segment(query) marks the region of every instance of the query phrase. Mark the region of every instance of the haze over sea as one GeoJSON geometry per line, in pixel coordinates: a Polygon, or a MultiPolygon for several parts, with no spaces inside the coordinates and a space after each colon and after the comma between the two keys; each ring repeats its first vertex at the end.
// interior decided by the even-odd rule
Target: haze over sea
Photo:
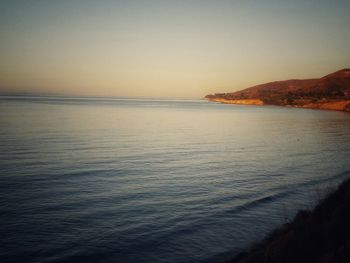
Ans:
{"type": "Polygon", "coordinates": [[[2,96],[0,100],[0,257],[2,262],[148,262],[156,263],[193,262],[216,262],[241,251],[290,218],[301,208],[310,208],[323,196],[324,191],[350,175],[350,113],[263,106],[224,105],[198,100],[109,99],[95,98],[37,97],[2,96]]]}

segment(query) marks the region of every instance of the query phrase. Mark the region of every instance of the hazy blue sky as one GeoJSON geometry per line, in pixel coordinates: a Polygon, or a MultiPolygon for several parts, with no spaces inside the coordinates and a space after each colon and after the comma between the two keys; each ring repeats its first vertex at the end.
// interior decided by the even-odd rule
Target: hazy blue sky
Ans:
{"type": "Polygon", "coordinates": [[[81,95],[170,97],[200,98],[209,93],[234,91],[256,84],[281,79],[319,77],[345,67],[350,67],[350,1],[297,1],[257,1],[204,1],[168,1],[164,0],[136,1],[42,0],[0,1],[0,91],[19,91],[42,92],[81,95]]]}

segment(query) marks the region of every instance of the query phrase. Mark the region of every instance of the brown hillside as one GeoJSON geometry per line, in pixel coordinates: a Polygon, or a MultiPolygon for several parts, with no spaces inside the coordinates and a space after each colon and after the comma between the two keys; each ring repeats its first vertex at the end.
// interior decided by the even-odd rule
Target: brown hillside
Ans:
{"type": "MultiPolygon", "coordinates": [[[[304,80],[294,79],[282,81],[276,81],[255,86],[239,91],[231,93],[223,93],[211,95],[207,95],[206,98],[210,100],[218,101],[219,99],[228,101],[233,100],[261,100],[265,104],[280,105],[284,106],[288,105],[292,106],[303,107],[307,105],[308,108],[322,108],[322,103],[333,103],[341,101],[350,101],[350,69],[344,69],[317,79],[306,79],[304,80]]],[[[347,103],[342,103],[347,107],[347,103]]],[[[345,108],[340,110],[346,110],[345,108]]]]}

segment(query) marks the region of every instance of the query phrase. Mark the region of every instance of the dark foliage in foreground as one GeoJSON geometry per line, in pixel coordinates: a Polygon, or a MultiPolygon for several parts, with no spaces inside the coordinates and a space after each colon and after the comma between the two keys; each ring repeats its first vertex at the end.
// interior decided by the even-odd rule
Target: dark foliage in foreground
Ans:
{"type": "Polygon", "coordinates": [[[350,180],[347,180],[341,184],[337,190],[326,197],[312,212],[308,211],[299,211],[291,223],[286,224],[279,229],[270,234],[262,243],[257,245],[249,252],[239,254],[231,263],[254,263],[258,262],[265,263],[312,262],[318,262],[322,263],[335,262],[350,262],[350,180]]]}

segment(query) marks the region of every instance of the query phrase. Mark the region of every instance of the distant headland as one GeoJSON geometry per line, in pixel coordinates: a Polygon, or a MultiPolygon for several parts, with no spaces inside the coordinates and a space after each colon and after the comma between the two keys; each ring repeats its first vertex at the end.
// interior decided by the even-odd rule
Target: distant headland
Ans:
{"type": "Polygon", "coordinates": [[[232,104],[259,105],[273,105],[317,109],[345,111],[350,112],[350,68],[346,69],[343,69],[318,79],[303,79],[305,80],[295,79],[278,81],[257,85],[240,91],[229,93],[218,93],[205,96],[206,100],[223,103],[232,104]]]}

